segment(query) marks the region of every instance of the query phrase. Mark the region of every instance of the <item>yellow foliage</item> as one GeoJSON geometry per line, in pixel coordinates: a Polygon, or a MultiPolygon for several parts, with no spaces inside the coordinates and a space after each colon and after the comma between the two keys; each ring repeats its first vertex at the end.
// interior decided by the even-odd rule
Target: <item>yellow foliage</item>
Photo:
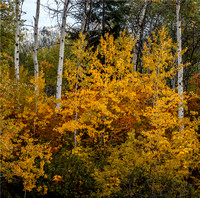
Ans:
{"type": "MultiPolygon", "coordinates": [[[[34,96],[34,90],[29,86],[23,82],[23,80],[19,83],[9,78],[9,74],[3,77],[1,82],[2,86],[2,93],[0,98],[1,108],[0,112],[2,116],[1,119],[1,142],[0,146],[1,166],[2,175],[10,182],[12,181],[13,177],[17,176],[23,181],[24,189],[30,191],[36,187],[36,183],[40,177],[45,177],[44,166],[45,163],[50,163],[51,155],[50,148],[47,143],[41,144],[37,139],[32,137],[30,124],[35,117],[35,104],[36,98],[41,101],[43,98],[42,94],[39,96],[34,96]]],[[[40,79],[39,82],[44,83],[40,79]]]]}
{"type": "Polygon", "coordinates": [[[5,131],[2,137],[1,136],[1,141],[5,142],[1,146],[1,153],[0,153],[2,157],[1,164],[1,168],[3,175],[7,180],[11,181],[13,176],[17,176],[22,178],[24,186],[24,189],[30,191],[34,188],[36,187],[36,183],[39,178],[44,176],[45,175],[44,168],[44,164],[45,162],[50,163],[51,155],[50,148],[49,150],[48,145],[35,144],[33,139],[28,136],[23,136],[22,142],[21,140],[20,142],[19,135],[16,133],[14,137],[10,138],[6,137],[6,132],[5,131]],[[40,162],[38,165],[37,161],[37,159],[39,163],[40,162]],[[27,146],[22,146],[24,144],[27,146]],[[13,141],[15,142],[17,143],[13,143],[13,141]],[[14,156],[13,154],[14,151],[14,156]]]}
{"type": "MultiPolygon", "coordinates": [[[[140,129],[137,128],[129,133],[129,139],[123,144],[111,150],[111,155],[108,159],[109,165],[105,166],[103,171],[96,169],[94,176],[101,189],[105,189],[98,196],[109,196],[113,193],[120,191],[122,186],[129,184],[132,192],[136,193],[137,189],[143,187],[138,185],[138,181],[130,179],[134,174],[138,174],[138,167],[143,170],[142,175],[147,178],[147,182],[157,181],[151,184],[152,191],[158,192],[162,190],[163,181],[174,181],[179,182],[180,186],[184,185],[184,179],[190,175],[189,168],[196,167],[195,163],[194,154],[199,156],[199,144],[198,137],[195,130],[197,125],[195,119],[192,123],[188,118],[184,118],[184,129],[180,131],[181,121],[178,117],[177,113],[178,105],[181,101],[180,97],[176,91],[169,88],[166,84],[166,78],[171,78],[175,75],[177,71],[174,66],[175,64],[175,57],[171,51],[175,46],[172,41],[166,34],[164,27],[158,34],[153,36],[154,43],[148,38],[148,44],[144,45],[143,66],[147,72],[143,74],[137,74],[137,80],[135,84],[125,83],[135,81],[134,77],[130,77],[126,82],[124,78],[120,79],[124,86],[124,88],[115,82],[119,88],[118,93],[113,97],[117,98],[119,95],[126,98],[126,102],[120,112],[116,112],[118,116],[122,111],[126,115],[138,115],[137,120],[138,123],[142,122],[140,118],[146,121],[146,125],[140,124],[140,129]],[[144,103],[144,107],[136,102],[139,97],[137,93],[140,86],[142,95],[148,97],[146,100],[143,96],[144,103]],[[121,185],[119,186],[114,182],[114,178],[119,179],[121,185]],[[136,108],[138,104],[141,108],[136,108]]],[[[104,97],[108,97],[106,93],[112,83],[110,81],[105,88],[104,97]]],[[[183,104],[186,105],[186,99],[183,104]]],[[[110,117],[109,113],[106,117],[110,117]]]]}
{"type": "Polygon", "coordinates": [[[63,177],[59,175],[55,175],[53,178],[53,181],[58,182],[60,181],[63,182],[65,181],[61,178],[63,177]]]}
{"type": "MultiPolygon", "coordinates": [[[[63,146],[71,146],[75,133],[79,145],[67,152],[73,155],[78,155],[83,161],[87,162],[88,168],[94,165],[90,155],[97,148],[108,155],[107,164],[100,169],[96,168],[93,175],[99,189],[104,189],[99,192],[98,197],[105,196],[109,197],[113,193],[119,192],[123,186],[129,184],[133,194],[139,188],[143,188],[145,184],[139,184],[136,178],[140,174],[151,184],[152,192],[162,190],[164,181],[176,181],[184,185],[184,178],[188,178],[190,168],[199,167],[199,143],[196,131],[199,121],[194,117],[192,121],[186,118],[183,119],[184,129],[179,131],[182,122],[178,117],[177,112],[179,104],[182,101],[176,89],[174,90],[167,86],[166,80],[173,78],[177,71],[175,64],[176,54],[172,53],[177,47],[167,35],[164,27],[159,33],[153,35],[153,41],[149,38],[144,47],[142,60],[143,66],[143,73],[133,72],[132,57],[132,50],[135,43],[124,31],[116,41],[113,36],[106,34],[105,38],[101,38],[99,47],[95,50],[86,48],[87,44],[82,34],[77,41],[72,51],[73,59],[65,61],[66,67],[64,73],[70,88],[63,94],[60,109],[55,109],[55,99],[47,97],[44,92],[45,84],[44,74],[42,70],[37,81],[32,77],[30,86],[22,80],[20,84],[10,79],[8,70],[4,73],[1,84],[2,90],[0,101],[2,105],[0,112],[3,116],[1,118],[1,160],[3,176],[10,182],[15,175],[23,179],[24,189],[30,191],[35,188],[39,177],[46,177],[44,170],[45,163],[50,163],[51,156],[50,145],[52,145],[55,153],[63,146]],[[39,94],[35,94],[33,89],[37,85],[39,94]]],[[[64,182],[62,175],[54,175],[52,182],[64,182]]],[[[41,66],[48,71],[53,66],[44,61],[41,66]]],[[[47,186],[39,186],[37,190],[46,194],[47,186]]],[[[183,103],[186,107],[186,94],[183,103]]],[[[75,183],[83,183],[79,179],[75,183]]],[[[26,79],[26,73],[23,74],[26,79]]]]}

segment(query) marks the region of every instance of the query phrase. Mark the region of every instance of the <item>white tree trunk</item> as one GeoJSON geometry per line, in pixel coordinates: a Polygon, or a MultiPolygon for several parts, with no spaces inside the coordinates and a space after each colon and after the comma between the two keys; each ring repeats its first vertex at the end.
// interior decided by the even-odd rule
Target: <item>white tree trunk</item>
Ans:
{"type": "Polygon", "coordinates": [[[84,9],[83,18],[81,26],[81,33],[83,33],[85,29],[86,22],[87,18],[87,11],[89,3],[89,0],[85,0],[84,4],[85,3],[84,9]]]}
{"type": "MultiPolygon", "coordinates": [[[[181,53],[182,49],[181,38],[181,15],[180,11],[181,5],[181,0],[176,0],[176,8],[177,24],[177,35],[178,51],[178,82],[178,92],[182,100],[183,100],[183,74],[182,57],[181,53]]],[[[184,109],[181,102],[179,105],[178,114],[179,118],[182,119],[184,118],[184,109]]],[[[182,125],[181,130],[183,127],[182,125]]]]}
{"type": "Polygon", "coordinates": [[[19,31],[20,15],[20,10],[19,8],[20,4],[20,0],[16,0],[15,15],[16,16],[15,19],[15,77],[18,81],[19,79],[19,31]]]}
{"type": "MultiPolygon", "coordinates": [[[[56,93],[56,99],[59,100],[61,99],[62,85],[63,66],[64,52],[65,35],[65,29],[66,23],[67,11],[69,3],[70,0],[65,0],[63,11],[62,21],[61,32],[60,43],[59,60],[57,76],[57,80],[56,93]]],[[[60,102],[57,102],[56,107],[57,108],[61,107],[60,106],[60,102]]]]}
{"type": "MultiPolygon", "coordinates": [[[[39,71],[38,60],[37,56],[38,48],[38,25],[40,10],[40,0],[37,0],[36,15],[34,19],[35,23],[34,28],[34,45],[33,54],[34,70],[34,74],[36,82],[37,82],[37,80],[39,76],[39,71]]],[[[35,86],[35,90],[36,94],[38,94],[37,87],[37,83],[35,86]]]]}
{"type": "MultiPolygon", "coordinates": [[[[76,94],[75,97],[76,102],[75,111],[75,126],[77,124],[78,118],[78,110],[77,105],[78,107],[77,102],[77,97],[78,85],[79,71],[80,67],[80,63],[79,63],[77,71],[77,77],[76,75],[77,80],[76,78],[75,93],[76,94]]],[[[75,127],[74,134],[74,141],[75,143],[74,148],[76,148],[78,143],[77,142],[77,130],[75,127]]]]}
{"type": "Polygon", "coordinates": [[[137,31],[136,36],[136,43],[133,50],[133,71],[136,71],[137,70],[136,66],[137,62],[137,58],[139,47],[140,37],[141,39],[142,26],[144,22],[146,12],[148,3],[148,0],[144,0],[144,4],[140,15],[139,18],[139,22],[137,31]]]}

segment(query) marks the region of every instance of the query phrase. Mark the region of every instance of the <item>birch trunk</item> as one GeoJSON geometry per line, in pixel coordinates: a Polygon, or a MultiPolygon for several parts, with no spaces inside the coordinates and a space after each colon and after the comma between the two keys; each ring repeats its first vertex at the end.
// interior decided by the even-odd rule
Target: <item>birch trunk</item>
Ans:
{"type": "MultiPolygon", "coordinates": [[[[65,29],[66,23],[67,11],[69,3],[70,0],[65,0],[63,11],[62,21],[61,32],[60,42],[59,59],[58,70],[57,74],[57,78],[56,95],[56,99],[59,100],[61,99],[62,85],[62,81],[63,67],[64,51],[65,35],[65,29]]],[[[61,107],[60,106],[60,102],[57,102],[56,107],[57,108],[61,107]]]]}
{"type": "Polygon", "coordinates": [[[136,36],[136,43],[133,50],[133,61],[132,59],[133,65],[133,71],[136,71],[137,69],[136,65],[137,65],[138,54],[139,48],[139,43],[141,38],[142,28],[144,21],[147,8],[148,2],[148,0],[144,0],[144,4],[140,15],[139,18],[139,22],[137,31],[136,36]]]}
{"type": "Polygon", "coordinates": [[[93,4],[92,0],[89,0],[89,7],[87,19],[86,29],[88,34],[90,34],[90,24],[92,16],[93,4]]]}
{"type": "MultiPolygon", "coordinates": [[[[176,0],[176,8],[177,24],[177,35],[178,51],[178,82],[178,92],[181,98],[182,101],[183,99],[183,74],[182,57],[181,53],[182,49],[181,38],[181,15],[180,11],[181,5],[181,0],[176,0]]],[[[181,102],[179,105],[178,114],[179,118],[182,119],[184,118],[184,109],[181,102]]],[[[180,128],[183,129],[183,126],[180,128]]]]}
{"type": "MultiPolygon", "coordinates": [[[[76,102],[75,111],[75,126],[77,124],[78,118],[78,112],[77,105],[78,107],[77,102],[78,99],[77,98],[78,82],[79,74],[80,63],[79,63],[77,71],[77,77],[76,75],[77,80],[76,78],[75,93],[75,98],[76,102]]],[[[75,127],[74,134],[74,141],[75,143],[74,148],[76,148],[78,143],[77,142],[77,130],[75,127]]]]}
{"type": "MultiPolygon", "coordinates": [[[[38,45],[38,25],[40,10],[40,0],[37,0],[36,15],[36,17],[34,19],[35,23],[34,28],[34,45],[33,54],[34,70],[34,74],[36,82],[37,82],[37,80],[39,76],[38,57],[37,59],[38,45]]],[[[37,85],[36,83],[35,88],[36,95],[38,94],[37,85]]]]}
{"type": "Polygon", "coordinates": [[[84,8],[83,19],[81,26],[81,32],[82,34],[85,30],[86,23],[87,19],[87,11],[89,3],[89,0],[85,0],[85,4],[84,8]]]}
{"type": "Polygon", "coordinates": [[[102,0],[102,34],[103,38],[105,34],[105,2],[106,1],[102,0]]]}
{"type": "Polygon", "coordinates": [[[15,13],[16,17],[15,15],[15,29],[16,27],[15,32],[15,77],[18,81],[19,79],[19,28],[20,16],[20,12],[19,8],[20,4],[20,0],[16,0],[15,3],[16,1],[15,13]]]}

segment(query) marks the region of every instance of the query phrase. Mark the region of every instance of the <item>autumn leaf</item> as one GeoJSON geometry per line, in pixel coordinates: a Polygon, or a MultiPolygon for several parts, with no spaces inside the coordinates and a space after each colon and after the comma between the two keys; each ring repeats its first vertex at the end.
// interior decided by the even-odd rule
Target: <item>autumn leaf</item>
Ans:
{"type": "Polygon", "coordinates": [[[64,182],[64,179],[63,181],[62,176],[58,175],[56,175],[54,176],[52,181],[59,182],[59,181],[64,182]]]}

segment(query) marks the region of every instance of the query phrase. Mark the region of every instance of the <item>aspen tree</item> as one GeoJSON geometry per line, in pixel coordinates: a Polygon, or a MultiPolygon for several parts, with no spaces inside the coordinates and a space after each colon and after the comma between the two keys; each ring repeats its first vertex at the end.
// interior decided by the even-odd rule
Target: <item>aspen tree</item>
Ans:
{"type": "MultiPolygon", "coordinates": [[[[153,39],[148,38],[148,42],[144,44],[144,48],[142,60],[144,73],[135,72],[135,75],[130,76],[127,69],[124,71],[128,73],[120,79],[122,83],[117,91],[111,90],[109,96],[109,101],[113,100],[113,103],[108,103],[107,110],[114,108],[117,110],[116,105],[119,99],[118,106],[120,109],[113,120],[123,124],[123,129],[128,126],[130,121],[138,124],[129,127],[128,139],[122,144],[112,148],[111,154],[107,159],[108,164],[100,169],[96,169],[94,173],[95,180],[100,187],[98,197],[110,197],[113,195],[120,195],[120,197],[138,197],[140,192],[144,196],[149,197],[149,195],[156,197],[160,196],[164,197],[167,189],[171,190],[167,197],[175,197],[176,193],[181,191],[183,197],[186,193],[185,186],[189,177],[190,169],[195,167],[194,162],[199,160],[194,156],[199,156],[199,143],[198,136],[195,130],[197,125],[195,119],[191,122],[189,119],[185,119],[185,127],[179,132],[181,121],[177,115],[177,109],[181,101],[179,94],[167,85],[166,78],[171,79],[177,71],[174,65],[175,57],[173,53],[176,48],[172,41],[166,33],[166,29],[164,28],[160,31],[153,35],[153,39]],[[121,98],[126,98],[122,106],[121,98]],[[122,111],[126,111],[122,116],[119,115],[122,111]],[[128,114],[124,122],[123,119],[128,114]],[[174,188],[175,184],[178,187],[174,188]],[[148,191],[146,186],[148,184],[148,191]],[[127,91],[126,95],[123,94],[127,91]]],[[[106,85],[108,90],[110,85],[116,84],[114,77],[106,85]]],[[[121,62],[119,65],[121,70],[127,64],[121,62]]],[[[116,123],[111,130],[115,133],[117,130],[116,123]]],[[[113,76],[112,70],[110,66],[108,71],[113,76]]],[[[109,52],[108,60],[112,58],[109,52]]],[[[110,42],[108,47],[112,48],[110,42]]],[[[104,109],[102,112],[108,113],[104,109]]],[[[119,70],[119,74],[123,71],[119,70]]],[[[101,93],[104,91],[102,87],[101,93]]]]}
{"type": "MultiPolygon", "coordinates": [[[[76,98],[76,102],[75,117],[75,126],[77,123],[78,118],[77,103],[77,97],[78,83],[79,73],[79,69],[81,65],[80,64],[80,59],[79,62],[77,70],[78,72],[77,71],[76,81],[75,90],[76,98]]],[[[84,33],[87,18],[86,14],[89,2],[88,0],[85,1],[84,15],[83,20],[81,26],[81,38],[83,34],[83,31],[84,33]]],[[[76,148],[78,143],[77,142],[77,130],[75,127],[74,132],[74,139],[75,145],[74,147],[76,148]]],[[[81,57],[81,53],[80,51],[80,55],[81,57]]],[[[80,47],[83,48],[83,46],[80,47]]],[[[84,37],[83,38],[84,40],[84,37]]]]}
{"type": "MultiPolygon", "coordinates": [[[[34,18],[35,23],[34,28],[34,44],[33,55],[34,69],[34,73],[35,79],[37,82],[37,80],[39,76],[38,57],[37,59],[38,43],[38,25],[40,10],[40,0],[37,0],[36,15],[34,18]]],[[[38,94],[37,91],[38,93],[37,88],[37,84],[36,82],[35,89],[36,94],[38,94]]]]}
{"type": "Polygon", "coordinates": [[[89,3],[89,0],[86,0],[84,1],[85,5],[84,6],[83,19],[81,26],[81,31],[82,33],[86,30],[85,29],[87,18],[87,11],[89,3]]]}
{"type": "Polygon", "coordinates": [[[137,56],[139,48],[139,43],[141,36],[142,28],[144,21],[147,8],[148,4],[148,0],[144,0],[144,4],[140,15],[139,18],[139,20],[138,27],[136,35],[136,43],[133,50],[133,71],[136,71],[137,70],[136,66],[137,62],[137,58],[139,58],[137,56]]]}
{"type": "MultiPolygon", "coordinates": [[[[83,31],[84,33],[87,18],[85,17],[87,17],[86,14],[89,1],[87,0],[83,3],[85,3],[84,13],[83,20],[81,26],[81,34],[83,34],[83,31]]],[[[78,87],[79,70],[80,66],[80,62],[79,62],[77,70],[78,70],[76,78],[75,93],[76,95],[77,93],[78,87]]],[[[76,103],[75,118],[75,125],[76,125],[78,118],[77,103],[77,95],[76,96],[76,103]]],[[[75,146],[74,146],[76,149],[77,145],[77,130],[75,127],[74,132],[74,138],[75,146]]]]}
{"type": "MultiPolygon", "coordinates": [[[[60,42],[59,59],[58,69],[57,76],[56,94],[56,99],[59,100],[61,99],[62,85],[62,81],[63,67],[64,51],[65,35],[66,34],[65,32],[66,20],[68,7],[70,0],[65,0],[64,5],[62,19],[61,33],[60,42]]],[[[56,107],[57,108],[61,107],[60,106],[60,102],[57,102],[56,107]]]]}
{"type": "Polygon", "coordinates": [[[105,30],[105,2],[106,1],[102,0],[102,35],[104,38],[105,30]]]}
{"type": "Polygon", "coordinates": [[[15,15],[15,77],[18,81],[19,79],[19,30],[20,14],[20,10],[19,8],[20,4],[20,0],[16,0],[15,15]]]}
{"type": "MultiPolygon", "coordinates": [[[[181,15],[180,11],[181,7],[181,2],[182,1],[178,0],[176,2],[176,9],[177,25],[177,35],[178,51],[178,92],[183,101],[183,76],[182,57],[181,53],[182,51],[181,34],[181,15]]],[[[179,118],[182,119],[184,118],[184,109],[181,102],[179,105],[178,114],[179,118]]],[[[181,126],[180,130],[184,129],[183,128],[183,126],[181,126]]]]}

